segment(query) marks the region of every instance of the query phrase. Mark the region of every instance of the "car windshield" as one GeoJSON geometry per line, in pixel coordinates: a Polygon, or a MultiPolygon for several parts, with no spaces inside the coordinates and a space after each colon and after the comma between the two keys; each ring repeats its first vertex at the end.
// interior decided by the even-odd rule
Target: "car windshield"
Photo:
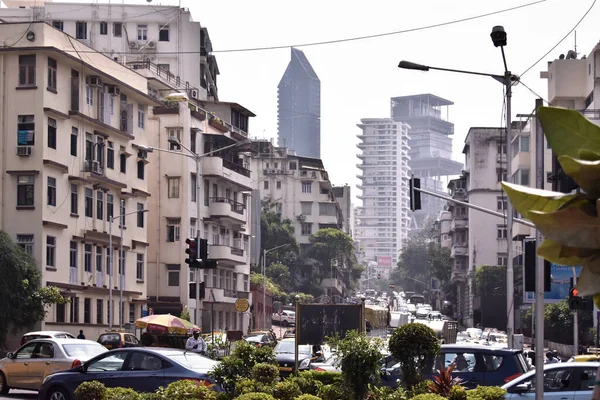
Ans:
{"type": "MultiPolygon", "coordinates": [[[[281,341],[275,348],[274,352],[281,354],[294,354],[294,349],[295,341],[281,341]]],[[[311,354],[311,350],[309,345],[299,345],[298,348],[299,354],[309,355],[311,354]]]]}
{"type": "Polygon", "coordinates": [[[183,353],[180,353],[169,355],[166,357],[188,368],[193,369],[204,369],[208,370],[211,369],[219,363],[211,359],[192,352],[187,352],[183,353]]]}
{"type": "Polygon", "coordinates": [[[247,336],[244,338],[246,341],[255,342],[260,342],[262,339],[264,335],[265,334],[261,334],[259,335],[255,335],[247,336]]]}
{"type": "Polygon", "coordinates": [[[67,344],[63,345],[64,350],[68,357],[79,358],[87,357],[88,359],[108,351],[105,347],[99,344],[93,343],[85,343],[81,344],[67,344]]]}
{"type": "Polygon", "coordinates": [[[98,342],[102,343],[111,342],[117,341],[118,343],[121,339],[121,338],[119,334],[104,334],[103,336],[102,334],[98,340],[98,342]]]}

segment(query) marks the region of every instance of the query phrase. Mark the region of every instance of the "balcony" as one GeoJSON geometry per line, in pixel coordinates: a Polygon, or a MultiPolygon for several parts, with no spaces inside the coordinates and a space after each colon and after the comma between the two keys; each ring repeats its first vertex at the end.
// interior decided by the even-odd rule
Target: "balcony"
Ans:
{"type": "Polygon", "coordinates": [[[451,283],[458,282],[466,282],[467,280],[467,274],[466,269],[457,269],[453,268],[451,274],[451,283]]]}
{"type": "Polygon", "coordinates": [[[209,213],[211,218],[228,220],[233,223],[243,224],[247,222],[244,204],[222,197],[211,197],[209,200],[209,213]]]}
{"type": "Polygon", "coordinates": [[[246,258],[243,249],[232,247],[225,245],[209,245],[209,258],[218,260],[220,264],[221,263],[228,265],[237,265],[246,264],[246,258]]]}
{"type": "Polygon", "coordinates": [[[219,157],[205,157],[201,159],[201,173],[206,177],[215,177],[224,179],[247,190],[252,190],[252,182],[250,176],[250,171],[242,166],[219,157]]]}
{"type": "Polygon", "coordinates": [[[507,161],[507,157],[506,154],[496,154],[496,163],[499,164],[505,165],[507,161]]]}
{"type": "Polygon", "coordinates": [[[531,154],[530,152],[526,152],[521,151],[517,153],[516,153],[512,159],[511,166],[513,172],[518,170],[521,169],[530,169],[531,167],[531,154]]]}
{"type": "Polygon", "coordinates": [[[468,228],[468,220],[464,217],[457,217],[452,220],[450,227],[450,231],[454,231],[458,229],[459,230],[468,228]]]}
{"type": "Polygon", "coordinates": [[[466,256],[468,253],[468,248],[467,244],[456,244],[452,246],[451,253],[451,257],[453,258],[457,256],[466,256]]]}

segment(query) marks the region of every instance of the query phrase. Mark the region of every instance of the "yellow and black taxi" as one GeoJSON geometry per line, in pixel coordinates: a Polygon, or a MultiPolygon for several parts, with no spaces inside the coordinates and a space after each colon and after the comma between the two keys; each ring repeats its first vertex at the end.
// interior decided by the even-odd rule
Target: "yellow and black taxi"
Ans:
{"type": "Polygon", "coordinates": [[[114,349],[120,348],[141,347],[140,341],[132,334],[128,332],[122,331],[110,331],[101,334],[98,339],[97,342],[101,344],[109,350],[114,349]]]}
{"type": "MultiPolygon", "coordinates": [[[[279,364],[280,376],[285,377],[295,372],[295,352],[294,348],[295,344],[295,339],[282,339],[277,345],[274,350],[275,355],[278,363],[279,364]]],[[[322,350],[320,346],[302,345],[298,345],[298,371],[309,370],[311,362],[318,362],[324,359],[322,350]]]]}

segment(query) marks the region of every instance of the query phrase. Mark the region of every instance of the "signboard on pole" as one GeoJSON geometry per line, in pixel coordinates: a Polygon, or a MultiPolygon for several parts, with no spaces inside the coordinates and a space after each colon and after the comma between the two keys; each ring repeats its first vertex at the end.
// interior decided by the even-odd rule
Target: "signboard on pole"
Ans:
{"type": "MultiPolygon", "coordinates": [[[[556,303],[569,297],[569,292],[571,279],[573,276],[573,268],[575,268],[578,278],[581,272],[581,267],[573,267],[551,264],[551,291],[545,292],[544,299],[546,304],[551,304],[556,303]]],[[[524,296],[523,303],[535,303],[535,292],[524,292],[524,296]]]]}

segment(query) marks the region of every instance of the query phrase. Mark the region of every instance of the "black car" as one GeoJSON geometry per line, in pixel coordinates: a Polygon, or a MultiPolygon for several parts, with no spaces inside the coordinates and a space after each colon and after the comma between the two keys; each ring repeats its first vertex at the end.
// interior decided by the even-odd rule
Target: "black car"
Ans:
{"type": "MultiPolygon", "coordinates": [[[[513,350],[480,345],[455,344],[441,345],[440,355],[435,360],[431,360],[431,370],[423,376],[428,379],[435,375],[442,364],[446,368],[455,363],[455,368],[452,375],[463,380],[463,385],[467,388],[473,388],[480,385],[491,386],[501,386],[527,372],[529,368],[521,350],[513,350]]],[[[382,366],[382,383],[387,386],[397,387],[397,381],[401,379],[400,365],[393,362],[393,357],[389,356],[384,361],[385,365],[382,366]]]]}
{"type": "Polygon", "coordinates": [[[82,382],[94,380],[101,382],[107,387],[116,387],[131,388],[139,392],[155,392],[160,386],[164,387],[173,382],[184,379],[197,381],[212,387],[217,391],[222,390],[208,374],[218,362],[197,354],[178,349],[162,348],[126,348],[109,351],[93,358],[78,367],[48,376],[43,382],[38,395],[39,400],[71,400],[75,399],[74,391],[82,382]]]}
{"type": "MultiPolygon", "coordinates": [[[[277,345],[274,350],[275,355],[278,363],[279,364],[280,376],[286,377],[295,372],[295,352],[294,348],[295,344],[295,339],[282,339],[277,345]]],[[[314,361],[317,362],[324,360],[322,352],[320,349],[315,349],[314,346],[308,345],[298,345],[298,371],[310,370],[310,363],[314,361]]]]}

